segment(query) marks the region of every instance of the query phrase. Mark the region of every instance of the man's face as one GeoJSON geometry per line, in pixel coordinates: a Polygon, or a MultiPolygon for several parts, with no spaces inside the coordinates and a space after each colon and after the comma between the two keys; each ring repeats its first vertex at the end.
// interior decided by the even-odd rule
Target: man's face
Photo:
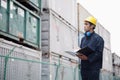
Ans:
{"type": "Polygon", "coordinates": [[[85,33],[86,31],[90,31],[91,29],[90,23],[86,21],[84,23],[84,29],[85,33]]]}

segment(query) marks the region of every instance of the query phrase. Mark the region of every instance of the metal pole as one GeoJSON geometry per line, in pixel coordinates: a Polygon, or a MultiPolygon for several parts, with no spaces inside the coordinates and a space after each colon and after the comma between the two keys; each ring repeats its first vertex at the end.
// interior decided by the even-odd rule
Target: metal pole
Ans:
{"type": "Polygon", "coordinates": [[[55,80],[58,80],[58,72],[60,65],[60,55],[59,58],[58,63],[56,71],[55,80]]]}

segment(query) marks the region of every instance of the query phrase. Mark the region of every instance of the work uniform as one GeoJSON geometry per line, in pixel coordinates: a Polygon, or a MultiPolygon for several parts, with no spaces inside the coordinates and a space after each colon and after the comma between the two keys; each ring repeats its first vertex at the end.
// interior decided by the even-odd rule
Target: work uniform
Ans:
{"type": "Polygon", "coordinates": [[[81,70],[81,72],[82,80],[99,80],[100,69],[102,68],[102,58],[103,54],[104,42],[103,38],[99,36],[99,35],[94,32],[89,36],[84,36],[81,41],[81,45],[80,46],[81,48],[88,47],[94,51],[93,53],[87,53],[88,55],[88,60],[81,60],[81,66],[80,64],[81,70]]]}

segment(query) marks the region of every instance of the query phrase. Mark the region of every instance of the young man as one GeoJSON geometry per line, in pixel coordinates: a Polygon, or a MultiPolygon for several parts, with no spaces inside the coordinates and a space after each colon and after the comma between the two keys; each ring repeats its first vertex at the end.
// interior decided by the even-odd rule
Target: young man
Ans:
{"type": "Polygon", "coordinates": [[[94,30],[96,26],[96,19],[93,17],[92,16],[88,17],[86,20],[85,18],[84,25],[85,35],[82,39],[81,43],[80,48],[88,47],[95,52],[91,53],[87,53],[89,54],[88,56],[82,55],[78,56],[81,60],[81,72],[82,80],[99,80],[100,69],[102,68],[102,58],[103,54],[104,42],[103,38],[101,37],[97,34],[96,34],[94,30]]]}

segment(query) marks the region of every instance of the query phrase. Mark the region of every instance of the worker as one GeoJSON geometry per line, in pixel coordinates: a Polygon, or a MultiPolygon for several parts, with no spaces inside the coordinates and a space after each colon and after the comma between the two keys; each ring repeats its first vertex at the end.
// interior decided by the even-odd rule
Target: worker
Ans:
{"type": "Polygon", "coordinates": [[[81,66],[80,64],[81,68],[81,72],[82,80],[99,80],[100,69],[102,68],[102,59],[103,55],[104,41],[102,37],[96,33],[95,33],[94,29],[95,31],[97,21],[96,18],[95,18],[92,16],[89,17],[84,20],[84,27],[85,35],[82,39],[81,41],[80,48],[89,47],[90,49],[94,51],[94,52],[90,54],[88,53],[89,55],[88,56],[82,55],[79,56],[79,57],[81,60],[81,66]]]}

